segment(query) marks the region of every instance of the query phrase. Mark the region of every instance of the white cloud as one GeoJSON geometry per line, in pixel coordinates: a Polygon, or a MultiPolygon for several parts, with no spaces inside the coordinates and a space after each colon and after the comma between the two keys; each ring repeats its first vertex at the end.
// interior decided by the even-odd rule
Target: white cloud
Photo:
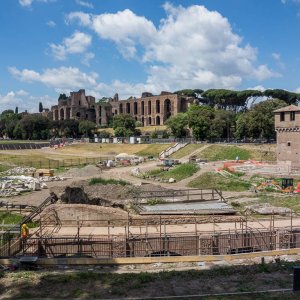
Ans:
{"type": "Polygon", "coordinates": [[[136,52],[136,43],[146,44],[156,33],[156,29],[152,22],[143,17],[138,16],[128,9],[123,10],[114,14],[91,15],[80,12],[70,13],[66,20],[70,22],[78,19],[81,25],[88,26],[91,28],[103,39],[113,40],[117,45],[124,57],[131,58],[135,56],[136,52]]]}
{"type": "Polygon", "coordinates": [[[270,70],[268,66],[256,64],[258,50],[249,45],[243,45],[243,38],[234,33],[228,20],[216,11],[210,11],[203,6],[195,5],[185,8],[181,6],[176,7],[167,2],[164,6],[167,15],[165,19],[162,19],[159,26],[155,27],[151,21],[142,16],[138,16],[128,9],[112,14],[108,13],[97,15],[74,12],[68,15],[67,21],[77,21],[80,25],[88,27],[97,33],[101,39],[107,39],[115,42],[118,50],[126,59],[139,58],[142,63],[150,65],[146,85],[151,87],[155,90],[162,88],[166,90],[177,90],[183,88],[235,88],[241,84],[244,79],[254,79],[260,81],[273,77],[279,77],[279,74],[270,70]]]}
{"type": "Polygon", "coordinates": [[[76,3],[79,5],[89,8],[92,8],[90,9],[94,8],[93,4],[89,2],[78,0],[76,0],[76,3]]]}
{"type": "Polygon", "coordinates": [[[14,67],[10,67],[9,72],[17,79],[24,82],[30,82],[28,83],[38,82],[50,87],[54,88],[56,91],[73,90],[84,88],[88,88],[97,86],[97,81],[98,74],[93,72],[87,73],[81,72],[78,68],[70,67],[63,67],[50,69],[46,69],[41,73],[31,70],[26,69],[20,70],[14,67]]]}
{"type": "Polygon", "coordinates": [[[42,102],[44,107],[46,108],[50,108],[50,107],[54,102],[56,100],[47,95],[39,96],[40,97],[30,95],[27,91],[21,90],[17,90],[19,91],[9,91],[8,93],[4,95],[0,95],[0,99],[1,111],[3,111],[9,109],[15,110],[15,107],[18,107],[18,111],[21,112],[26,110],[30,112],[37,112],[38,110],[38,102],[42,102]]]}
{"type": "Polygon", "coordinates": [[[45,3],[54,2],[57,0],[19,0],[19,4],[23,7],[27,7],[27,8],[31,7],[32,3],[35,2],[41,2],[45,3]]]}
{"type": "Polygon", "coordinates": [[[257,90],[263,92],[267,89],[265,87],[261,85],[258,85],[251,88],[246,89],[249,90],[257,90]]]}
{"type": "Polygon", "coordinates": [[[84,53],[90,45],[92,41],[92,37],[90,35],[77,31],[72,34],[72,36],[63,40],[62,44],[50,44],[50,47],[53,55],[56,59],[61,60],[65,60],[68,54],[73,54],[84,53]]]}
{"type": "Polygon", "coordinates": [[[85,53],[85,54],[82,60],[81,59],[82,64],[87,65],[85,66],[90,66],[90,62],[95,56],[95,54],[91,52],[87,52],[89,53],[85,53]]]}
{"type": "MultiPolygon", "coordinates": [[[[97,73],[87,73],[81,72],[78,68],[66,67],[47,69],[41,72],[26,69],[20,70],[14,67],[10,67],[9,72],[18,80],[23,82],[34,83],[36,82],[41,83],[53,89],[58,93],[68,93],[80,89],[86,89],[87,94],[100,98],[104,96],[113,96],[117,91],[122,99],[126,99],[131,96],[140,96],[142,92],[153,90],[151,84],[138,83],[134,84],[115,80],[109,84],[97,81],[98,77],[99,77],[97,73]]],[[[52,101],[48,106],[56,104],[56,101],[52,101]]],[[[18,96],[21,96],[20,92],[18,96]]],[[[159,92],[158,90],[154,92],[159,92]]]]}
{"type": "Polygon", "coordinates": [[[52,28],[56,26],[56,23],[52,20],[51,20],[46,23],[49,27],[53,27],[52,28]]]}
{"type": "Polygon", "coordinates": [[[80,22],[78,23],[83,26],[90,26],[92,22],[91,20],[91,16],[88,14],[81,12],[71,12],[71,13],[67,15],[66,20],[67,25],[70,21],[71,22],[75,20],[80,22]]]}
{"type": "Polygon", "coordinates": [[[278,53],[272,53],[272,55],[271,53],[272,57],[276,63],[279,68],[283,70],[284,68],[285,70],[285,65],[282,61],[281,59],[281,55],[278,53]]]}

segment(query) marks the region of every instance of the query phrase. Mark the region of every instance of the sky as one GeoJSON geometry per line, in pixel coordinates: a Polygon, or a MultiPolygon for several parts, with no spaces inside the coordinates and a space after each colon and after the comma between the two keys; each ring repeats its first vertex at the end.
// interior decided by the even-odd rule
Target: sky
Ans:
{"type": "Polygon", "coordinates": [[[201,89],[220,88],[240,90],[249,89],[284,89],[300,93],[300,0],[186,0],[182,1],[140,0],[0,0],[0,35],[1,39],[0,70],[0,112],[6,109],[14,109],[17,105],[20,111],[38,112],[38,102],[43,102],[44,108],[57,104],[58,94],[85,89],[87,94],[99,99],[119,94],[120,99],[126,99],[132,96],[138,97],[145,91],[158,94],[162,91],[173,92],[182,89],[201,89]]]}

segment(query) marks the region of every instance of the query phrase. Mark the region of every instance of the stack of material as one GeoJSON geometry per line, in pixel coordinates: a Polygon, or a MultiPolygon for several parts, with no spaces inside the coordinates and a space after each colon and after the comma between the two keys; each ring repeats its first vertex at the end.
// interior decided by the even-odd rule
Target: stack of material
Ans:
{"type": "Polygon", "coordinates": [[[46,176],[49,177],[53,177],[54,175],[54,170],[52,169],[37,169],[34,174],[34,177],[42,177],[46,176]]]}

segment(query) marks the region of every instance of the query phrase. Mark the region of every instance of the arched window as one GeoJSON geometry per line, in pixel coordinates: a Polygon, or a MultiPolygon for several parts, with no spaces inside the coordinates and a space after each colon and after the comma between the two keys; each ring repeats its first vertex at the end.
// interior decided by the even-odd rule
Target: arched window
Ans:
{"type": "Polygon", "coordinates": [[[130,114],[130,103],[126,103],[126,113],[129,114],[130,114]]]}
{"type": "Polygon", "coordinates": [[[151,114],[151,101],[148,101],[148,114],[151,114]]]}
{"type": "Polygon", "coordinates": [[[138,113],[138,107],[137,102],[134,102],[134,115],[137,115],[138,113]]]}
{"type": "Polygon", "coordinates": [[[156,113],[160,113],[160,100],[156,100],[156,113]]]}
{"type": "Polygon", "coordinates": [[[62,107],[60,110],[60,120],[64,120],[65,116],[64,115],[64,110],[62,107]]]}
{"type": "Polygon", "coordinates": [[[156,116],[156,125],[160,125],[160,117],[158,116],[156,116]]]}
{"type": "Polygon", "coordinates": [[[142,101],[141,104],[141,115],[144,115],[144,101],[142,101]]]}

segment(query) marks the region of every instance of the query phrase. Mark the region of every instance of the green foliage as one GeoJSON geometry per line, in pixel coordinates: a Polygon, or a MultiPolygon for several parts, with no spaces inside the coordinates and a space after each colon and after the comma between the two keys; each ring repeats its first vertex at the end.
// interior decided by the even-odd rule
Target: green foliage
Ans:
{"type": "Polygon", "coordinates": [[[79,132],[83,134],[84,134],[85,137],[91,137],[92,135],[92,131],[95,129],[96,125],[95,123],[87,120],[84,120],[79,122],[79,132]]]}
{"type": "Polygon", "coordinates": [[[0,225],[1,223],[8,224],[17,224],[21,222],[23,218],[23,216],[17,214],[13,214],[9,212],[0,212],[0,225]]]}
{"type": "Polygon", "coordinates": [[[156,131],[153,131],[150,135],[151,138],[153,139],[157,139],[158,137],[158,135],[156,131]]]}
{"type": "Polygon", "coordinates": [[[39,111],[40,113],[43,112],[43,106],[42,102],[39,102],[39,111]]]}
{"type": "Polygon", "coordinates": [[[120,128],[130,129],[130,130],[134,131],[136,126],[135,124],[135,120],[131,115],[127,114],[120,114],[113,117],[113,129],[120,128]]]}
{"type": "Polygon", "coordinates": [[[103,185],[112,184],[118,184],[123,186],[128,185],[130,185],[130,183],[126,181],[122,180],[109,179],[105,179],[98,177],[100,178],[94,178],[90,179],[89,184],[90,185],[94,185],[99,184],[103,185]]]}
{"type": "Polygon", "coordinates": [[[68,98],[65,93],[61,93],[63,94],[60,94],[58,100],[66,100],[68,98]]]}
{"type": "Polygon", "coordinates": [[[111,133],[107,131],[103,130],[99,132],[98,137],[101,138],[110,138],[111,137],[111,133]]]}
{"type": "Polygon", "coordinates": [[[247,113],[241,114],[237,117],[236,126],[236,132],[235,134],[237,138],[245,138],[243,137],[253,138],[274,139],[276,135],[274,127],[274,115],[273,110],[286,106],[286,104],[284,101],[276,99],[271,99],[259,103],[253,106],[247,113]]]}
{"type": "Polygon", "coordinates": [[[198,165],[190,163],[186,163],[184,164],[178,165],[167,171],[162,170],[158,169],[150,170],[146,175],[159,177],[163,179],[167,179],[172,178],[176,179],[176,181],[178,181],[182,180],[191,176],[199,170],[199,169],[198,165]]]}
{"type": "Polygon", "coordinates": [[[171,130],[172,135],[177,138],[185,137],[187,134],[187,127],[188,123],[187,114],[185,113],[180,113],[175,116],[170,117],[166,122],[167,127],[171,130]]]}
{"type": "Polygon", "coordinates": [[[152,199],[148,199],[147,202],[148,205],[153,206],[160,204],[163,204],[167,202],[163,199],[159,198],[154,198],[152,199]]]}
{"type": "Polygon", "coordinates": [[[201,106],[195,105],[191,105],[187,113],[188,125],[192,130],[193,137],[197,139],[198,140],[202,140],[206,139],[209,135],[210,130],[212,125],[212,121],[214,117],[214,111],[211,107],[203,105],[201,106]]]}
{"type": "Polygon", "coordinates": [[[127,137],[139,135],[141,134],[141,131],[136,129],[136,122],[134,118],[130,115],[128,114],[121,114],[113,117],[113,127],[115,134],[115,136],[120,137],[127,137]]]}
{"type": "Polygon", "coordinates": [[[252,187],[250,182],[242,181],[237,178],[232,177],[228,178],[226,178],[219,174],[212,172],[206,172],[190,182],[187,186],[194,188],[207,189],[211,189],[215,188],[220,190],[223,191],[235,191],[239,192],[248,190],[252,187]]]}
{"type": "Polygon", "coordinates": [[[135,124],[136,127],[143,127],[143,123],[140,121],[136,121],[135,124]]]}

